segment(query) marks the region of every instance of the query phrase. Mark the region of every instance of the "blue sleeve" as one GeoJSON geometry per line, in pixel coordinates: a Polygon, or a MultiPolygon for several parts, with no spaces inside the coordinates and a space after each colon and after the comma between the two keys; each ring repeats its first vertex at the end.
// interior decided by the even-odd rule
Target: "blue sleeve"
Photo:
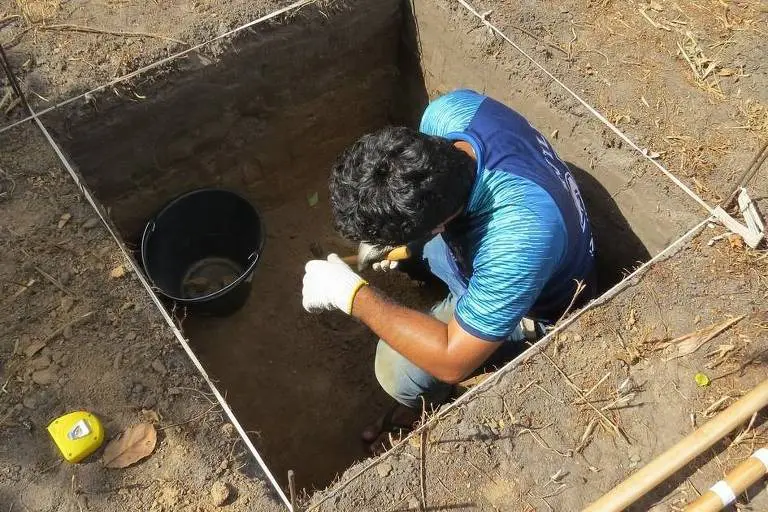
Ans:
{"type": "Polygon", "coordinates": [[[567,232],[562,215],[550,195],[539,186],[526,179],[500,172],[491,172],[482,185],[487,189],[478,193],[473,201],[495,201],[503,207],[491,210],[486,233],[473,259],[473,271],[469,280],[467,292],[458,300],[455,312],[456,320],[466,332],[487,341],[502,341],[510,336],[522,318],[532,307],[544,287],[558,268],[567,248],[567,232]]]}
{"type": "Polygon", "coordinates": [[[436,99],[428,105],[422,117],[420,131],[428,135],[444,137],[451,133],[463,131],[468,127],[480,106],[486,97],[470,90],[463,89],[451,92],[436,99]]]}

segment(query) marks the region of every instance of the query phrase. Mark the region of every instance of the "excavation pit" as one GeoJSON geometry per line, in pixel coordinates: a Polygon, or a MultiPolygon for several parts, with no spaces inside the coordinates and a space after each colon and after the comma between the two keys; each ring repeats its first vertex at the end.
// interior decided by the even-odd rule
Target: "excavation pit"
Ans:
{"type": "MultiPolygon", "coordinates": [[[[202,363],[225,393],[228,402],[281,483],[288,469],[295,469],[301,488],[322,488],[352,463],[366,456],[358,435],[364,426],[382,413],[388,402],[372,374],[376,338],[363,326],[340,314],[307,315],[301,307],[301,279],[305,262],[313,257],[311,246],[346,254],[355,249],[334,235],[329,222],[327,179],[331,163],[343,148],[363,134],[389,124],[415,125],[429,98],[463,86],[485,92],[521,112],[545,135],[560,133],[552,141],[560,156],[570,163],[583,194],[594,229],[599,260],[599,284],[603,290],[686,230],[693,222],[646,205],[667,201],[666,188],[653,179],[630,181],[629,176],[649,172],[645,160],[608,142],[602,125],[553,99],[552,84],[530,70],[523,58],[512,53],[490,54],[486,31],[467,31],[467,21],[440,7],[440,2],[421,1],[414,6],[394,0],[360,2],[350,11],[310,13],[288,25],[276,25],[239,33],[227,48],[207,48],[119,90],[120,94],[97,95],[84,105],[50,116],[56,135],[126,240],[135,244],[146,221],[162,205],[179,194],[201,187],[224,187],[244,196],[261,211],[268,239],[253,279],[251,297],[242,310],[225,319],[194,317],[175,312],[202,363]]],[[[405,278],[393,278],[381,284],[414,307],[425,307],[433,299],[405,278]]]]}

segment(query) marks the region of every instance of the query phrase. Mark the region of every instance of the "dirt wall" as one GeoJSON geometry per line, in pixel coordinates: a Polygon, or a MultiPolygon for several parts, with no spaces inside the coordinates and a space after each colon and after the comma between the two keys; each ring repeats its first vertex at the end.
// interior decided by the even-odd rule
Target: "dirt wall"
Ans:
{"type": "Polygon", "coordinates": [[[180,192],[200,186],[226,186],[247,194],[263,209],[278,205],[286,194],[303,188],[308,178],[327,171],[329,163],[344,146],[363,133],[390,121],[397,113],[395,93],[399,80],[397,64],[399,41],[399,1],[391,0],[382,2],[369,1],[348,12],[339,12],[327,18],[318,12],[289,25],[243,33],[222,58],[214,62],[201,53],[192,55],[159,82],[147,77],[130,92],[122,90],[119,98],[111,92],[58,116],[53,123],[58,136],[101,201],[109,208],[122,233],[132,237],[158,206],[180,192]]]}

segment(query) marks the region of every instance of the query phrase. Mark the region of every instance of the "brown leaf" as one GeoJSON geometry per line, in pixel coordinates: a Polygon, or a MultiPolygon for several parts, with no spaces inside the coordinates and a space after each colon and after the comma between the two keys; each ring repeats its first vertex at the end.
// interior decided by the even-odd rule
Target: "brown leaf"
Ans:
{"type": "Polygon", "coordinates": [[[118,266],[112,269],[109,275],[113,278],[120,278],[124,276],[126,272],[124,266],[122,265],[118,265],[118,266]]]}
{"type": "Polygon", "coordinates": [[[140,423],[127,428],[118,438],[112,440],[105,449],[102,460],[105,467],[110,468],[124,468],[150,455],[156,446],[157,435],[154,426],[150,423],[140,423]]]}

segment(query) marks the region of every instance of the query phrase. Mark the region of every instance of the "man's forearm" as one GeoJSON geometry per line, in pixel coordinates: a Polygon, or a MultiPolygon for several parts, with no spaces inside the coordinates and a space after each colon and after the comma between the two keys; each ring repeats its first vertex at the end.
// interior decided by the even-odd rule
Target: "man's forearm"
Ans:
{"type": "Polygon", "coordinates": [[[441,380],[451,383],[463,379],[465,371],[451,350],[447,326],[438,320],[421,312],[398,305],[388,300],[369,286],[364,286],[357,294],[353,303],[352,314],[361,320],[396,351],[424,370],[441,380]]]}

